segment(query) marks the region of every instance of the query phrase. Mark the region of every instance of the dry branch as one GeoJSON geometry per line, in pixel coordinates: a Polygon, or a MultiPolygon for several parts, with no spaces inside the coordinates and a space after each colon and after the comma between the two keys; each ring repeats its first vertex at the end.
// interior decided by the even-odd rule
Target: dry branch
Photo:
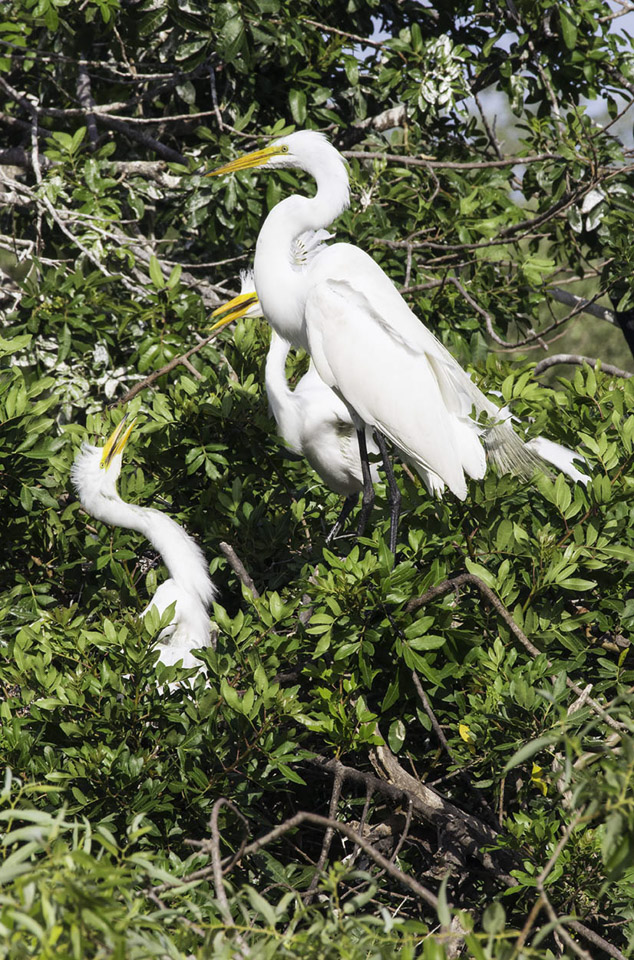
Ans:
{"type": "Polygon", "coordinates": [[[586,364],[594,368],[599,362],[601,371],[608,375],[626,378],[631,378],[633,374],[627,371],[610,364],[604,363],[599,358],[595,358],[571,354],[554,354],[538,362],[534,368],[533,375],[537,377],[553,366],[564,364],[581,365],[586,364]]]}
{"type": "Polygon", "coordinates": [[[307,812],[299,812],[259,839],[248,845],[245,849],[245,856],[257,851],[305,822],[332,829],[351,840],[373,859],[375,863],[396,880],[406,886],[417,896],[433,908],[437,910],[438,900],[433,893],[413,878],[406,874],[384,857],[362,836],[346,824],[315,814],[307,812]]]}
{"type": "Polygon", "coordinates": [[[351,151],[343,151],[345,158],[364,160],[384,160],[388,162],[406,166],[415,166],[433,169],[451,169],[462,170],[492,168],[496,168],[521,164],[529,164],[554,159],[558,159],[556,154],[547,153],[524,157],[512,156],[496,160],[471,161],[467,162],[455,162],[438,160],[432,157],[414,157],[394,155],[380,152],[362,151],[351,151]]]}
{"type": "MultiPolygon", "coordinates": [[[[423,783],[406,773],[386,745],[373,750],[371,758],[376,768],[381,774],[381,778],[345,765],[334,759],[314,758],[309,762],[335,776],[340,775],[346,780],[364,786],[366,790],[380,793],[391,798],[394,802],[411,804],[413,815],[418,819],[430,824],[445,837],[459,854],[455,862],[461,864],[468,857],[474,857],[493,875],[503,879],[511,885],[515,883],[500,865],[496,854],[489,854],[485,848],[496,844],[498,833],[478,818],[462,810],[423,783]]],[[[504,858],[511,860],[512,854],[504,858]]]]}
{"type": "MultiPolygon", "coordinates": [[[[432,600],[442,596],[453,590],[457,591],[462,586],[472,585],[476,587],[487,601],[491,604],[508,626],[512,632],[533,658],[543,655],[515,622],[511,614],[493,591],[478,576],[468,573],[464,573],[444,581],[428,590],[422,595],[409,601],[405,608],[405,613],[412,613],[432,600]]],[[[588,697],[587,702],[590,708],[607,724],[615,730],[623,731],[627,730],[627,726],[619,721],[615,721],[596,700],[588,697]]],[[[586,694],[572,681],[567,676],[566,681],[567,687],[574,692],[577,697],[582,697],[586,694]]],[[[552,669],[552,661],[546,657],[547,665],[552,669]]]]}
{"type": "Polygon", "coordinates": [[[220,542],[218,546],[227,559],[230,565],[240,580],[252,595],[254,599],[258,599],[260,595],[251,577],[233,547],[226,542],[220,542]]]}
{"type": "Polygon", "coordinates": [[[113,406],[118,406],[127,403],[135,396],[144,389],[149,386],[162,376],[169,372],[179,365],[184,365],[187,360],[216,337],[220,331],[215,331],[202,340],[183,354],[174,358],[161,368],[151,374],[142,381],[129,390],[122,398],[114,402],[113,406]]]}

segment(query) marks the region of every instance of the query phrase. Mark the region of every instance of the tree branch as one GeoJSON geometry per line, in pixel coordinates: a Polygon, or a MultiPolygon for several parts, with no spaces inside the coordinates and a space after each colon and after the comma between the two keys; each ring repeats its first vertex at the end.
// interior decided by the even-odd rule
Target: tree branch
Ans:
{"type": "Polygon", "coordinates": [[[407,166],[425,167],[435,169],[449,169],[462,170],[506,167],[518,164],[529,164],[554,159],[559,159],[556,154],[547,153],[524,157],[514,156],[494,160],[459,162],[437,160],[432,157],[426,158],[403,156],[371,151],[350,151],[343,151],[343,156],[348,159],[371,160],[384,160],[391,163],[407,166]]]}
{"type": "Polygon", "coordinates": [[[558,287],[546,288],[546,292],[555,300],[569,306],[576,306],[581,305],[582,311],[614,325],[616,324],[616,319],[612,311],[600,306],[593,302],[564,290],[558,287]]]}
{"type": "Polygon", "coordinates": [[[252,595],[254,599],[258,599],[260,595],[251,577],[232,546],[226,542],[220,542],[218,546],[227,559],[231,567],[244,585],[252,595]]]}
{"type": "Polygon", "coordinates": [[[300,812],[279,825],[259,839],[248,845],[245,850],[245,855],[250,855],[305,822],[331,829],[342,834],[351,840],[373,859],[375,863],[391,876],[407,887],[418,897],[436,910],[438,906],[438,899],[433,893],[412,877],[406,874],[384,857],[359,833],[344,823],[315,814],[307,812],[300,812]]]}
{"type": "Polygon", "coordinates": [[[533,371],[533,376],[539,376],[551,367],[561,364],[568,364],[581,365],[586,364],[594,368],[600,363],[600,368],[606,375],[620,377],[628,379],[632,377],[632,373],[607,363],[603,363],[599,358],[595,358],[571,354],[554,354],[545,358],[537,363],[533,371]]]}
{"type": "MultiPolygon", "coordinates": [[[[405,613],[412,613],[429,602],[463,586],[471,585],[476,587],[486,600],[490,603],[512,632],[534,659],[543,655],[515,622],[512,616],[493,591],[478,576],[468,573],[462,573],[451,579],[446,580],[428,590],[418,598],[414,598],[405,606],[405,613]]],[[[597,715],[607,724],[615,730],[627,730],[627,725],[614,720],[596,700],[588,698],[587,703],[597,715]]],[[[585,696],[584,692],[566,676],[566,686],[578,696],[585,696]]],[[[546,657],[547,666],[552,669],[552,661],[546,657]]]]}

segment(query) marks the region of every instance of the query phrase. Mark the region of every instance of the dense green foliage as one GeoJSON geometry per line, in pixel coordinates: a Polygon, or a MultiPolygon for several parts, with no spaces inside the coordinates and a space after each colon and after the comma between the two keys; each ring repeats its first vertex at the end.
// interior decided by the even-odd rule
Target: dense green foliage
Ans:
{"type": "MultiPolygon", "coordinates": [[[[0,758],[7,771],[1,796],[0,942],[7,957],[443,957],[505,958],[634,955],[634,832],[631,633],[634,625],[634,381],[580,364],[546,386],[533,375],[534,352],[508,360],[507,347],[534,348],[576,320],[548,291],[563,283],[624,313],[632,306],[632,174],[622,142],[586,114],[583,98],[605,97],[611,119],[631,96],[634,59],[604,2],[412,3],[165,2],[9,0],[0,23],[0,82],[5,148],[0,151],[0,267],[4,276],[0,338],[0,506],[3,524],[0,608],[0,758]],[[299,173],[206,180],[199,173],[267,135],[305,126],[324,129],[349,158],[354,199],[335,230],[373,253],[417,312],[487,390],[499,390],[528,436],[544,435],[582,451],[591,479],[586,488],[554,473],[527,483],[490,473],[466,498],[433,501],[403,467],[396,468],[405,503],[395,561],[385,546],[389,517],[382,483],[368,536],[324,543],[341,503],[276,437],[262,383],[268,333],[265,321],[242,322],[148,383],[144,380],[198,344],[211,308],[235,290],[237,269],[248,264],[265,210],[292,191],[314,189],[299,173]],[[70,466],[83,439],[103,438],[125,406],[139,417],[119,486],[124,499],[166,510],[197,536],[219,589],[217,649],[203,653],[209,676],[156,664],[156,621],[137,619],[166,570],[138,534],[97,523],[82,511],[69,485],[70,466]],[[365,791],[379,771],[384,742],[405,772],[438,790],[465,817],[461,835],[444,815],[407,811],[414,793],[365,791]],[[257,849],[241,849],[300,811],[333,818],[365,837],[371,852],[336,833],[314,895],[308,893],[322,849],[324,825],[304,822],[257,849]],[[511,160],[487,113],[487,89],[506,95],[520,145],[511,160]],[[255,599],[221,554],[223,540],[236,550],[261,594],[255,599]],[[412,604],[435,585],[465,573],[473,578],[412,604]],[[348,766],[345,780],[333,789],[333,758],[348,766]],[[401,874],[439,896],[433,908],[401,874]],[[226,902],[211,867],[225,861],[226,902]],[[466,814],[497,834],[486,842],[466,814]]],[[[593,356],[633,368],[621,333],[596,318],[593,356]],[[601,352],[607,329],[616,335],[620,356],[601,352]]],[[[288,375],[304,371],[307,358],[295,356],[288,375]]]]}

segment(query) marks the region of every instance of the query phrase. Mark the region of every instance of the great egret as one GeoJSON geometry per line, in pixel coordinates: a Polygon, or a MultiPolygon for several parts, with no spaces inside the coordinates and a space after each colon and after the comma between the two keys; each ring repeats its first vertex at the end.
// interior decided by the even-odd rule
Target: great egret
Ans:
{"type": "MultiPolygon", "coordinates": [[[[265,367],[265,382],[269,404],[280,434],[292,450],[303,456],[331,490],[346,497],[342,512],[327,537],[328,543],[337,535],[357,501],[364,484],[356,430],[347,406],[319,376],[311,359],[307,370],[293,390],[289,386],[286,375],[286,361],[291,345],[271,328],[271,339],[265,367]]],[[[239,318],[252,318],[264,316],[256,291],[253,271],[243,271],[241,275],[241,294],[214,311],[212,317],[223,316],[211,329],[216,330],[239,318]]],[[[314,252],[321,238],[310,235],[301,240],[295,252],[295,262],[300,266],[314,252]]],[[[380,451],[368,434],[366,442],[368,452],[375,454],[380,451]]],[[[378,480],[377,467],[371,466],[372,483],[378,480]]]]}
{"type": "MultiPolygon", "coordinates": [[[[280,337],[308,351],[322,380],[345,401],[358,432],[362,459],[366,426],[373,430],[385,460],[384,435],[419,472],[432,492],[439,493],[445,485],[460,499],[467,497],[466,475],[481,480],[486,470],[485,450],[500,469],[529,477],[541,461],[519,439],[508,422],[498,422],[498,408],[486,398],[451,354],[415,316],[386,274],[371,257],[353,244],[337,243],[324,247],[299,270],[293,260],[294,243],[300,234],[328,226],[349,204],[349,181],[345,160],[321,133],[301,130],[212,171],[209,175],[219,175],[251,168],[300,168],[315,178],[318,187],[314,198],[293,194],[271,210],[258,236],[254,265],[256,289],[265,315],[280,337]],[[494,423],[485,428],[472,415],[479,419],[485,413],[494,423]]],[[[390,548],[395,551],[397,510],[393,499],[390,548]]],[[[398,493],[386,461],[391,494],[398,493]]],[[[365,472],[364,494],[372,486],[365,472]]]]}
{"type": "Polygon", "coordinates": [[[117,493],[117,482],[121,469],[123,451],[135,424],[135,419],[128,423],[125,415],[103,447],[83,444],[71,468],[71,479],[82,506],[93,517],[106,523],[128,528],[143,534],[162,557],[170,573],[170,578],[159,586],[142,617],[154,606],[160,615],[175,602],[173,621],[161,631],[158,640],[159,660],[170,666],[181,659],[183,667],[201,667],[201,662],[194,657],[192,651],[210,645],[211,638],[209,608],[217,592],[209,575],[207,562],[199,546],[176,521],[158,510],[125,502],[117,493]]]}

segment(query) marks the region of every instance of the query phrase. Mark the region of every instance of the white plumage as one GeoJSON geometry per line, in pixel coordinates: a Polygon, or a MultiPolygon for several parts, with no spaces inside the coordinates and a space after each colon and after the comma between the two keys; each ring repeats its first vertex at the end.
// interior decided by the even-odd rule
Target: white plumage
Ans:
{"type": "Polygon", "coordinates": [[[127,425],[125,416],[103,448],[84,443],[72,466],[71,479],[82,506],[93,517],[106,523],[131,529],[143,534],[162,557],[171,577],[158,587],[143,616],[154,606],[161,615],[172,603],[176,604],[172,622],[161,631],[158,640],[159,660],[169,666],[181,659],[184,667],[201,667],[201,662],[195,658],[192,651],[209,646],[211,637],[209,609],[216,593],[203,552],[193,539],[177,522],[158,510],[127,503],[118,495],[117,482],[121,470],[123,450],[134,424],[127,425]]]}
{"type": "MultiPolygon", "coordinates": [[[[348,408],[332,389],[322,381],[311,359],[307,371],[292,390],[286,377],[286,362],[291,345],[271,328],[271,339],[265,367],[265,384],[270,408],[280,434],[291,449],[305,458],[331,490],[352,499],[330,535],[329,539],[339,530],[363,487],[363,481],[357,434],[348,408]]],[[[240,317],[252,318],[263,316],[263,311],[256,294],[253,271],[246,271],[241,274],[241,294],[215,311],[214,315],[223,314],[223,318],[214,327],[218,328],[240,317]]],[[[298,268],[307,262],[320,248],[322,241],[329,236],[325,231],[303,235],[296,243],[293,256],[298,268]]],[[[366,444],[369,453],[378,454],[378,448],[367,431],[366,444]]],[[[371,478],[374,483],[378,478],[377,467],[371,466],[371,478]]]]}
{"type": "Polygon", "coordinates": [[[218,174],[254,167],[295,167],[307,171],[317,182],[316,197],[294,195],[285,199],[271,210],[258,236],[254,266],[256,288],[264,314],[279,335],[294,345],[308,350],[319,376],[345,403],[355,426],[379,430],[418,471],[432,493],[441,493],[445,485],[462,500],[467,495],[466,477],[483,478],[488,458],[501,469],[529,477],[541,461],[515,434],[509,422],[499,421],[498,409],[479,389],[439,340],[418,320],[379,265],[358,247],[342,242],[323,247],[299,270],[294,260],[294,246],[302,233],[328,226],[349,204],[348,174],[344,160],[323,135],[307,130],[279,139],[266,148],[240,158],[212,172],[218,174]],[[475,420],[485,413],[493,423],[485,428],[475,420]]]}

